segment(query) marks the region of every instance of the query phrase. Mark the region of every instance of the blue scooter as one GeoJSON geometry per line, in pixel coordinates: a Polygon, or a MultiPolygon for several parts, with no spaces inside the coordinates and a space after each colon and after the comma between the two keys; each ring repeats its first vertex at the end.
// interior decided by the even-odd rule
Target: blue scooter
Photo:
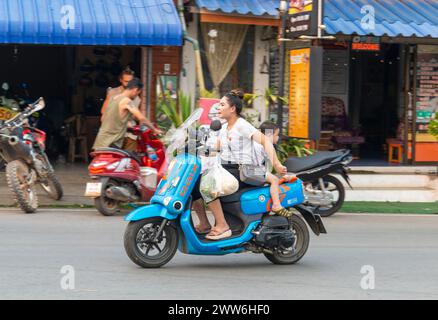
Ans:
{"type": "MultiPolygon", "coordinates": [[[[295,214],[290,218],[269,215],[272,204],[269,187],[253,187],[241,190],[232,195],[220,198],[225,217],[232,231],[232,237],[218,241],[211,241],[196,232],[192,221],[191,212],[192,203],[191,193],[196,182],[201,176],[201,162],[198,144],[190,146],[186,143],[187,129],[200,118],[203,109],[197,109],[172,136],[172,143],[167,149],[169,154],[180,148],[184,150],[169,165],[168,176],[161,180],[149,205],[136,209],[124,219],[129,222],[124,235],[124,244],[127,255],[136,264],[144,268],[158,268],[166,264],[173,258],[177,249],[186,254],[203,255],[222,255],[247,251],[264,254],[273,264],[294,264],[302,258],[308,249],[310,239],[307,225],[299,215],[295,214]]],[[[306,221],[315,234],[327,233],[319,215],[303,205],[304,197],[302,180],[281,184],[281,204],[287,208],[295,208],[306,221]]],[[[220,121],[213,121],[211,131],[217,131],[221,126],[220,121]]],[[[204,155],[210,151],[204,149],[204,155]]],[[[198,130],[194,135],[200,135],[198,130]]]]}

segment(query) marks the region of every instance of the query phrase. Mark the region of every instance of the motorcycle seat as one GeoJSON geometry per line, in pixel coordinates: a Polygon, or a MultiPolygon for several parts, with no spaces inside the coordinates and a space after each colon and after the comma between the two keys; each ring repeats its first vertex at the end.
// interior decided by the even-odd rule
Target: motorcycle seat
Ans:
{"type": "Polygon", "coordinates": [[[140,164],[142,163],[142,161],[138,155],[137,155],[133,152],[131,152],[124,150],[116,148],[106,147],[108,148],[99,148],[95,150],[94,149],[94,153],[114,153],[119,154],[123,156],[128,157],[133,159],[140,164]]]}
{"type": "Polygon", "coordinates": [[[230,195],[223,197],[220,198],[220,201],[224,203],[228,203],[240,201],[242,195],[246,192],[252,190],[261,188],[262,187],[257,187],[253,186],[255,187],[250,187],[244,188],[230,195]]]}
{"type": "Polygon", "coordinates": [[[286,160],[286,165],[288,172],[298,173],[302,171],[308,170],[313,168],[327,164],[345,154],[345,150],[339,150],[335,151],[321,151],[314,154],[306,157],[298,158],[293,157],[286,160]]]}

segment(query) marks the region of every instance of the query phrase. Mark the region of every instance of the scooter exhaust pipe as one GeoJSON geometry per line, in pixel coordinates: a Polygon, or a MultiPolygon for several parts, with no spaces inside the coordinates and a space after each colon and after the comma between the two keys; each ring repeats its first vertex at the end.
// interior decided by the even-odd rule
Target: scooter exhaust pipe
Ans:
{"type": "Polygon", "coordinates": [[[106,197],[107,197],[114,200],[124,202],[134,202],[139,200],[139,197],[135,195],[132,195],[130,191],[127,189],[123,187],[113,186],[106,190],[106,197]]]}

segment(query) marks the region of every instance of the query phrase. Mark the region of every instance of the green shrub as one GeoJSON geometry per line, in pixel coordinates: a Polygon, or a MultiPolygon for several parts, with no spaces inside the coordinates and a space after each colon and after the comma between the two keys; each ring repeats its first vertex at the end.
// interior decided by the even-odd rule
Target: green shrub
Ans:
{"type": "Polygon", "coordinates": [[[302,157],[313,154],[314,150],[310,149],[308,145],[308,141],[300,139],[292,138],[288,138],[287,140],[282,142],[281,144],[277,146],[277,155],[281,163],[284,163],[288,158],[293,156],[296,157],[302,157]]]}
{"type": "Polygon", "coordinates": [[[429,133],[434,136],[438,138],[438,111],[435,115],[435,119],[432,120],[429,125],[429,133]]]}

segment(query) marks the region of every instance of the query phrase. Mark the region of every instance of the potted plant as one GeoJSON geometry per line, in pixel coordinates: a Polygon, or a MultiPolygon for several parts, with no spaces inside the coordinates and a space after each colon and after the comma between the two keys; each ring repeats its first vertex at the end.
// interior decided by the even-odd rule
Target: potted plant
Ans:
{"type": "Polygon", "coordinates": [[[304,157],[310,155],[312,155],[315,151],[311,149],[307,140],[305,140],[294,138],[285,138],[287,139],[277,146],[277,155],[280,161],[280,162],[284,163],[289,157],[304,157]]]}
{"type": "Polygon", "coordinates": [[[164,131],[169,130],[172,126],[176,128],[180,126],[190,115],[193,109],[191,103],[191,95],[185,95],[182,91],[178,91],[178,99],[174,99],[167,93],[161,94],[158,99],[157,108],[157,114],[158,126],[164,131]]]}
{"type": "Polygon", "coordinates": [[[429,125],[429,129],[428,129],[430,134],[438,138],[438,111],[435,115],[435,118],[431,121],[429,125]]]}

